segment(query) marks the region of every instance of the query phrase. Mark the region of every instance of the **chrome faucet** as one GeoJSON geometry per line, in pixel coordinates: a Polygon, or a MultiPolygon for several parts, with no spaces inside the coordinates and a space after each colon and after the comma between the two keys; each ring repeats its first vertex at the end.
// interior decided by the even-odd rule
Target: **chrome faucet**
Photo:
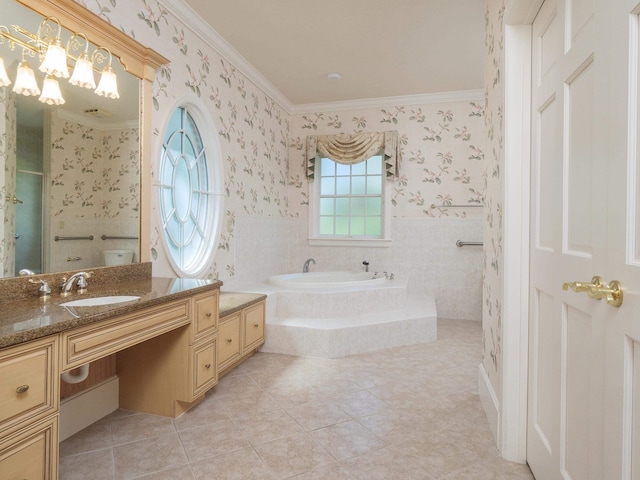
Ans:
{"type": "Polygon", "coordinates": [[[308,258],[304,264],[302,272],[304,273],[308,273],[309,271],[309,264],[312,263],[313,263],[315,266],[316,262],[313,258],[308,258]]]}
{"type": "Polygon", "coordinates": [[[61,296],[65,297],[65,296],[69,295],[74,282],[77,280],[77,293],[85,293],[88,286],[87,279],[92,276],[93,272],[77,272],[67,279],[63,276],[63,282],[61,285],[61,296]]]}

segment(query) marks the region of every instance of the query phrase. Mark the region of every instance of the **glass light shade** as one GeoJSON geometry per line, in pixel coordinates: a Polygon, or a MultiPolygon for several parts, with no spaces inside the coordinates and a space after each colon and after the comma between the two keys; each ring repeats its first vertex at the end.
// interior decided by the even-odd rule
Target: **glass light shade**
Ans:
{"type": "Polygon", "coordinates": [[[110,65],[103,70],[99,84],[95,91],[96,95],[102,96],[113,99],[117,99],[120,97],[118,92],[117,85],[117,76],[110,65]]]}
{"type": "Polygon", "coordinates": [[[93,74],[93,66],[90,60],[88,60],[87,55],[83,53],[77,60],[72,74],[69,83],[73,85],[85,88],[95,89],[96,87],[93,74]]]}
{"type": "Polygon", "coordinates": [[[67,65],[66,50],[57,42],[49,44],[44,59],[39,68],[40,71],[59,78],[69,78],[69,73],[67,65]]]}
{"type": "Polygon", "coordinates": [[[39,99],[40,102],[50,105],[60,105],[65,103],[65,101],[61,94],[59,84],[56,78],[52,75],[47,75],[44,81],[42,94],[39,99]]]}
{"type": "Polygon", "coordinates": [[[13,88],[13,92],[27,96],[34,96],[40,94],[40,90],[36,82],[34,71],[27,62],[23,61],[18,67],[17,71],[16,80],[13,88]]]}

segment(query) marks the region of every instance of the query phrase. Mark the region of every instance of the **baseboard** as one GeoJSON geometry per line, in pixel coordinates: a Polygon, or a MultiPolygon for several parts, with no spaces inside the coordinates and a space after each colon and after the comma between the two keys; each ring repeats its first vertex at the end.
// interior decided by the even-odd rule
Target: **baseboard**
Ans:
{"type": "Polygon", "coordinates": [[[499,403],[483,364],[480,364],[478,370],[478,391],[480,399],[482,405],[494,438],[494,443],[498,446],[500,411],[499,403]]]}
{"type": "Polygon", "coordinates": [[[61,442],[111,413],[119,408],[119,380],[116,375],[88,389],[78,393],[61,401],[59,419],[59,441],[61,442]]]}

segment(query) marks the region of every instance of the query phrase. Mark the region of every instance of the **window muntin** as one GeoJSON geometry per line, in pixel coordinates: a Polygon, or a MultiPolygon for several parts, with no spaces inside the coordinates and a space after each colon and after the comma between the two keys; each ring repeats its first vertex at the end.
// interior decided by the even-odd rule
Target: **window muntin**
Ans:
{"type": "Polygon", "coordinates": [[[163,140],[159,176],[159,198],[162,228],[164,233],[164,238],[172,265],[177,272],[187,275],[197,275],[206,267],[215,241],[214,227],[218,222],[214,184],[218,183],[212,177],[209,165],[213,152],[204,143],[196,123],[198,112],[188,106],[182,106],[175,109],[168,122],[163,140]]]}
{"type": "Polygon", "coordinates": [[[327,158],[321,158],[319,162],[317,224],[317,238],[383,238],[383,222],[384,202],[383,195],[384,181],[382,155],[378,154],[371,157],[366,161],[350,165],[341,164],[327,158]]]}

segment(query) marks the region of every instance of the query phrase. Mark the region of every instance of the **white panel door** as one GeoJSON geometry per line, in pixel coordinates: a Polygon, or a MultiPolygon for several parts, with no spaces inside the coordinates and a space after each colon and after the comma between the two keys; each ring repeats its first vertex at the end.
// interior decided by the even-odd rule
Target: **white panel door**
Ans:
{"type": "Polygon", "coordinates": [[[640,148],[638,140],[640,129],[639,113],[640,84],[640,0],[613,0],[611,15],[611,50],[610,139],[607,152],[608,194],[607,224],[608,238],[607,275],[620,281],[623,287],[624,297],[622,307],[610,313],[606,321],[605,404],[604,435],[604,479],[640,480],[640,228],[640,148]]]}
{"type": "Polygon", "coordinates": [[[606,169],[600,154],[607,141],[606,120],[599,112],[602,93],[607,91],[607,58],[601,51],[607,46],[599,42],[600,18],[593,0],[545,0],[532,26],[532,144],[530,321],[527,456],[532,471],[538,480],[579,480],[602,479],[602,433],[604,321],[609,306],[580,294],[562,290],[564,282],[589,281],[597,273],[604,276],[606,260],[606,232],[601,223],[604,219],[602,175],[606,169]]]}
{"type": "Polygon", "coordinates": [[[532,187],[530,323],[527,458],[537,480],[573,479],[640,480],[640,255],[640,79],[640,0],[546,0],[534,21],[532,39],[532,187]],[[588,282],[597,274],[606,282],[620,280],[625,297],[620,307],[561,287],[566,282],[588,282]]]}

